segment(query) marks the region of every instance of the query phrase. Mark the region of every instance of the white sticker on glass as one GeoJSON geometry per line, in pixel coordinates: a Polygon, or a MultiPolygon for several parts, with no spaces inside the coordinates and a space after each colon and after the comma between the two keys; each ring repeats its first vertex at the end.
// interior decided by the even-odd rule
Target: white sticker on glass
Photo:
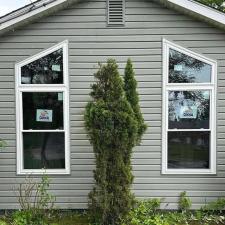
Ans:
{"type": "Polygon", "coordinates": [[[53,112],[52,110],[41,109],[37,109],[36,114],[36,121],[41,122],[52,122],[52,118],[53,112]]]}
{"type": "Polygon", "coordinates": [[[58,93],[58,101],[63,101],[63,93],[58,93]]]}
{"type": "Polygon", "coordinates": [[[183,71],[183,65],[181,64],[176,64],[178,65],[174,65],[174,71],[183,71]]]}
{"type": "Polygon", "coordinates": [[[185,119],[196,119],[197,117],[197,106],[183,106],[180,108],[180,112],[179,115],[180,113],[180,118],[185,119]]]}
{"type": "Polygon", "coordinates": [[[61,70],[60,65],[52,65],[52,71],[55,71],[60,72],[61,70]]]}

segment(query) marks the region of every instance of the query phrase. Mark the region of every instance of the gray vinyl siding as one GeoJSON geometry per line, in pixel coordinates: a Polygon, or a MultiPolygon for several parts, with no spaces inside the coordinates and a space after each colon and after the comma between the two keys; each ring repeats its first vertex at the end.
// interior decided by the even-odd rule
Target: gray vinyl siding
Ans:
{"type": "Polygon", "coordinates": [[[163,208],[176,208],[179,193],[185,190],[192,199],[194,208],[198,207],[208,201],[225,196],[225,32],[204,23],[183,15],[147,0],[126,0],[126,22],[125,27],[115,28],[107,27],[106,12],[106,0],[86,0],[81,3],[24,27],[19,30],[10,33],[0,38],[0,137],[7,141],[8,146],[0,152],[0,209],[9,209],[18,207],[13,187],[24,180],[24,176],[16,176],[16,139],[15,80],[14,69],[15,63],[24,59],[66,39],[69,39],[70,110],[71,158],[71,175],[52,176],[51,192],[57,196],[57,206],[64,208],[87,208],[87,195],[93,185],[92,171],[94,167],[94,156],[85,132],[83,120],[84,107],[89,99],[90,85],[94,80],[93,74],[96,70],[98,62],[105,62],[107,58],[112,57],[117,59],[122,74],[128,56],[133,60],[138,82],[138,90],[140,94],[140,102],[145,120],[149,127],[140,146],[136,147],[133,156],[133,169],[135,177],[133,190],[138,198],[165,197],[163,208]],[[210,58],[217,60],[218,64],[217,135],[217,175],[161,175],[162,113],[162,37],[210,58]]]}

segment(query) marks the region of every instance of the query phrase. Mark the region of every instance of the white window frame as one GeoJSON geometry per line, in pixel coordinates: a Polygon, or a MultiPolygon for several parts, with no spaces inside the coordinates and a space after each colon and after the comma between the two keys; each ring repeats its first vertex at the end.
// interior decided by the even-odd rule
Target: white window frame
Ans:
{"type": "MultiPolygon", "coordinates": [[[[216,101],[217,79],[217,62],[214,60],[205,57],[199,54],[189,50],[165,39],[163,39],[163,101],[162,124],[162,174],[216,174],[216,101]],[[210,135],[211,139],[210,144],[210,155],[209,153],[210,161],[210,169],[168,169],[168,148],[167,144],[168,140],[168,91],[177,91],[181,90],[184,91],[201,90],[210,90],[210,122],[209,129],[204,129],[201,131],[210,131],[210,135]],[[212,66],[211,83],[168,83],[169,73],[168,69],[169,67],[169,50],[170,48],[206,63],[212,66]]],[[[174,129],[174,131],[200,131],[202,130],[196,129],[174,129]]]]}
{"type": "Polygon", "coordinates": [[[16,111],[17,149],[17,175],[36,174],[44,174],[42,173],[51,174],[70,174],[70,149],[69,124],[69,87],[68,64],[68,40],[66,40],[33,56],[20,62],[15,65],[15,81],[16,103],[16,111]],[[24,169],[23,156],[23,132],[63,132],[65,135],[65,169],[24,169]],[[23,130],[23,110],[22,93],[24,92],[63,92],[63,108],[64,116],[63,120],[64,124],[64,130],[23,130]],[[63,50],[63,84],[21,84],[21,68],[26,65],[47,55],[62,48],[63,50]]]}

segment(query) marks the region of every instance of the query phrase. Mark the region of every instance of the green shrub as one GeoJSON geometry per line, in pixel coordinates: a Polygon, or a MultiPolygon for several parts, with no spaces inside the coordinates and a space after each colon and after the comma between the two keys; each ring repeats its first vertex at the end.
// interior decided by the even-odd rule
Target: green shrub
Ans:
{"type": "Polygon", "coordinates": [[[132,149],[140,138],[139,133],[139,122],[125,94],[123,82],[121,77],[118,71],[118,67],[115,60],[109,59],[106,65],[100,65],[99,69],[95,75],[96,83],[92,85],[92,90],[91,94],[93,101],[87,104],[85,114],[85,126],[95,154],[96,168],[94,172],[95,185],[89,196],[89,209],[91,216],[93,222],[103,225],[120,225],[122,220],[129,212],[132,208],[134,203],[134,197],[130,190],[133,179],[131,161],[132,149]]]}
{"type": "Polygon", "coordinates": [[[144,119],[142,115],[139,103],[139,96],[137,90],[137,82],[135,78],[135,74],[132,63],[131,59],[128,59],[125,70],[124,83],[124,88],[126,96],[126,97],[132,108],[134,113],[135,113],[136,120],[138,121],[137,126],[138,124],[138,131],[137,140],[136,144],[139,144],[143,135],[147,128],[147,126],[144,121],[144,119]]]}
{"type": "Polygon", "coordinates": [[[218,199],[209,203],[203,207],[202,208],[203,211],[216,211],[223,212],[221,211],[225,210],[225,198],[218,198],[218,199]]]}
{"type": "Polygon", "coordinates": [[[154,220],[158,220],[158,216],[157,218],[154,218],[158,209],[160,208],[161,200],[159,199],[149,199],[151,200],[137,201],[136,206],[133,210],[131,210],[129,214],[125,220],[123,221],[123,225],[127,225],[127,224],[131,225],[152,224],[154,220]],[[151,223],[149,222],[152,221],[151,223]]]}
{"type": "Polygon", "coordinates": [[[186,192],[184,191],[185,192],[181,192],[178,204],[179,211],[180,209],[183,213],[184,212],[188,211],[191,207],[192,204],[190,198],[188,198],[186,192]]]}
{"type": "Polygon", "coordinates": [[[2,220],[0,220],[0,225],[8,225],[8,223],[2,220]]]}
{"type": "Polygon", "coordinates": [[[174,211],[174,212],[159,210],[161,201],[161,199],[152,199],[150,200],[146,200],[137,202],[136,207],[130,212],[128,217],[123,221],[122,225],[182,225],[189,224],[189,220],[190,222],[192,217],[193,218],[190,214],[178,212],[174,211]]]}
{"type": "Polygon", "coordinates": [[[5,147],[7,146],[7,144],[4,140],[0,139],[0,150],[5,147]]]}
{"type": "Polygon", "coordinates": [[[14,212],[12,217],[13,219],[13,223],[16,225],[45,225],[49,215],[51,214],[51,210],[53,210],[54,206],[55,197],[49,193],[48,192],[49,185],[50,181],[47,175],[43,175],[40,183],[34,181],[31,177],[26,177],[25,182],[20,184],[18,189],[18,193],[19,195],[18,199],[21,209],[22,210],[14,212]]]}

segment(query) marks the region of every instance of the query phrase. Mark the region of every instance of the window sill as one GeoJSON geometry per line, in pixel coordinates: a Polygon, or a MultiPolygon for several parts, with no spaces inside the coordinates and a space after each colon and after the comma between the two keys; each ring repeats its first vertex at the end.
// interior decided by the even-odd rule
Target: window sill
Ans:
{"type": "Polygon", "coordinates": [[[164,175],[217,175],[216,170],[210,169],[164,169],[166,170],[162,170],[161,174],[164,175]]]}
{"type": "Polygon", "coordinates": [[[23,169],[24,170],[18,170],[17,175],[45,175],[43,174],[50,175],[70,175],[71,173],[72,172],[68,169],[45,169],[47,170],[41,169],[36,169],[32,170],[28,169],[27,170],[23,169]]]}

